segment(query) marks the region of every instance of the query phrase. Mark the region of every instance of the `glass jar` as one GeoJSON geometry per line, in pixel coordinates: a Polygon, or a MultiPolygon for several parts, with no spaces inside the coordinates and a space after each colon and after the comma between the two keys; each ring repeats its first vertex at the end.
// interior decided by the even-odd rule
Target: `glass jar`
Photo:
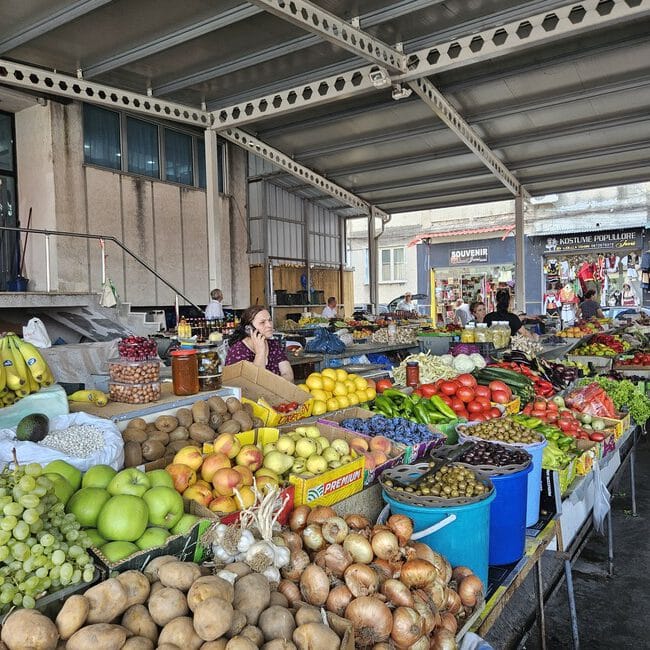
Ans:
{"type": "Polygon", "coordinates": [[[388,338],[389,342],[394,342],[396,338],[397,332],[397,326],[394,322],[390,322],[387,327],[388,331],[388,338]]]}
{"type": "Polygon", "coordinates": [[[172,364],[172,382],[174,394],[178,396],[185,396],[199,393],[198,356],[196,350],[188,350],[180,349],[171,352],[172,364]]]}
{"type": "Polygon", "coordinates": [[[488,328],[486,323],[477,323],[475,330],[475,343],[488,343],[488,328]]]}
{"type": "Polygon", "coordinates": [[[413,388],[417,388],[419,384],[419,363],[416,361],[408,361],[406,365],[406,385],[413,388]]]}
{"type": "Polygon", "coordinates": [[[220,358],[217,350],[217,346],[211,345],[209,346],[200,346],[197,348],[198,360],[198,365],[199,391],[216,390],[221,387],[221,377],[220,358]]]}
{"type": "Polygon", "coordinates": [[[468,323],[465,327],[460,334],[460,339],[462,343],[475,343],[476,339],[476,329],[474,323],[468,323]]]}

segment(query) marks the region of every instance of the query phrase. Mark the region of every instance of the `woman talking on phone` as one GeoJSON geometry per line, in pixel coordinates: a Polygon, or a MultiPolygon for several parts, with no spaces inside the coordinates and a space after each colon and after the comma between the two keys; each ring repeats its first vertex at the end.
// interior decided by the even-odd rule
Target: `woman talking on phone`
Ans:
{"type": "Polygon", "coordinates": [[[226,359],[226,365],[231,365],[241,361],[248,361],[259,367],[264,368],[280,376],[289,381],[293,381],[293,370],[287,358],[284,345],[279,341],[273,338],[273,322],[268,310],[262,306],[251,306],[242,313],[240,323],[229,338],[229,349],[226,359]]]}

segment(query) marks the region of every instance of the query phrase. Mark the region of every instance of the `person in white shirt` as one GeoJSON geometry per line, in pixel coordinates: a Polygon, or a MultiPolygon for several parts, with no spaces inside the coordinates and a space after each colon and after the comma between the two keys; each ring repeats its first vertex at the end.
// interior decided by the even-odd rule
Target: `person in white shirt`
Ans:
{"type": "Polygon", "coordinates": [[[219,289],[212,290],[210,295],[211,299],[205,310],[205,320],[219,320],[224,319],[224,313],[222,304],[223,298],[223,292],[219,289]]]}
{"type": "Polygon", "coordinates": [[[398,303],[396,310],[399,311],[407,311],[412,312],[417,311],[417,307],[412,301],[412,293],[404,293],[404,299],[398,303]]]}
{"type": "Polygon", "coordinates": [[[470,306],[462,299],[458,299],[455,303],[455,318],[458,324],[464,327],[473,318],[472,314],[470,310],[470,306]]]}
{"type": "Polygon", "coordinates": [[[327,306],[323,310],[322,315],[324,318],[333,319],[338,317],[337,301],[335,297],[329,297],[327,301],[327,306]]]}

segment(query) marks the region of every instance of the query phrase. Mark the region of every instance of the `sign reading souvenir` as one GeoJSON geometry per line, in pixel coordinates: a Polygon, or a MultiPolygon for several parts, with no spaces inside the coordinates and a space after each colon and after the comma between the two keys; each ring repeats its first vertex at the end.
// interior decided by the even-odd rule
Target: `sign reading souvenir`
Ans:
{"type": "Polygon", "coordinates": [[[643,234],[641,229],[623,231],[612,231],[589,233],[584,233],[576,235],[558,235],[546,238],[545,252],[552,253],[575,251],[592,250],[633,249],[639,249],[643,247],[643,234]]]}
{"type": "Polygon", "coordinates": [[[460,265],[476,263],[488,263],[488,247],[482,247],[480,248],[475,248],[453,249],[450,252],[450,265],[460,265]]]}

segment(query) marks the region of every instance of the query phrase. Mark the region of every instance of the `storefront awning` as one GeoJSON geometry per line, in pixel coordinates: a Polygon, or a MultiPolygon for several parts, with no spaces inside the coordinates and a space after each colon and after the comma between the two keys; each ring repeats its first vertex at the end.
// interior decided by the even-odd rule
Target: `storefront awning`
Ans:
{"type": "Polygon", "coordinates": [[[408,247],[414,246],[432,239],[447,237],[455,237],[467,235],[473,235],[497,232],[502,231],[504,240],[514,229],[516,224],[507,225],[491,226],[472,229],[467,229],[429,233],[423,233],[419,234],[408,243],[408,247]]]}

